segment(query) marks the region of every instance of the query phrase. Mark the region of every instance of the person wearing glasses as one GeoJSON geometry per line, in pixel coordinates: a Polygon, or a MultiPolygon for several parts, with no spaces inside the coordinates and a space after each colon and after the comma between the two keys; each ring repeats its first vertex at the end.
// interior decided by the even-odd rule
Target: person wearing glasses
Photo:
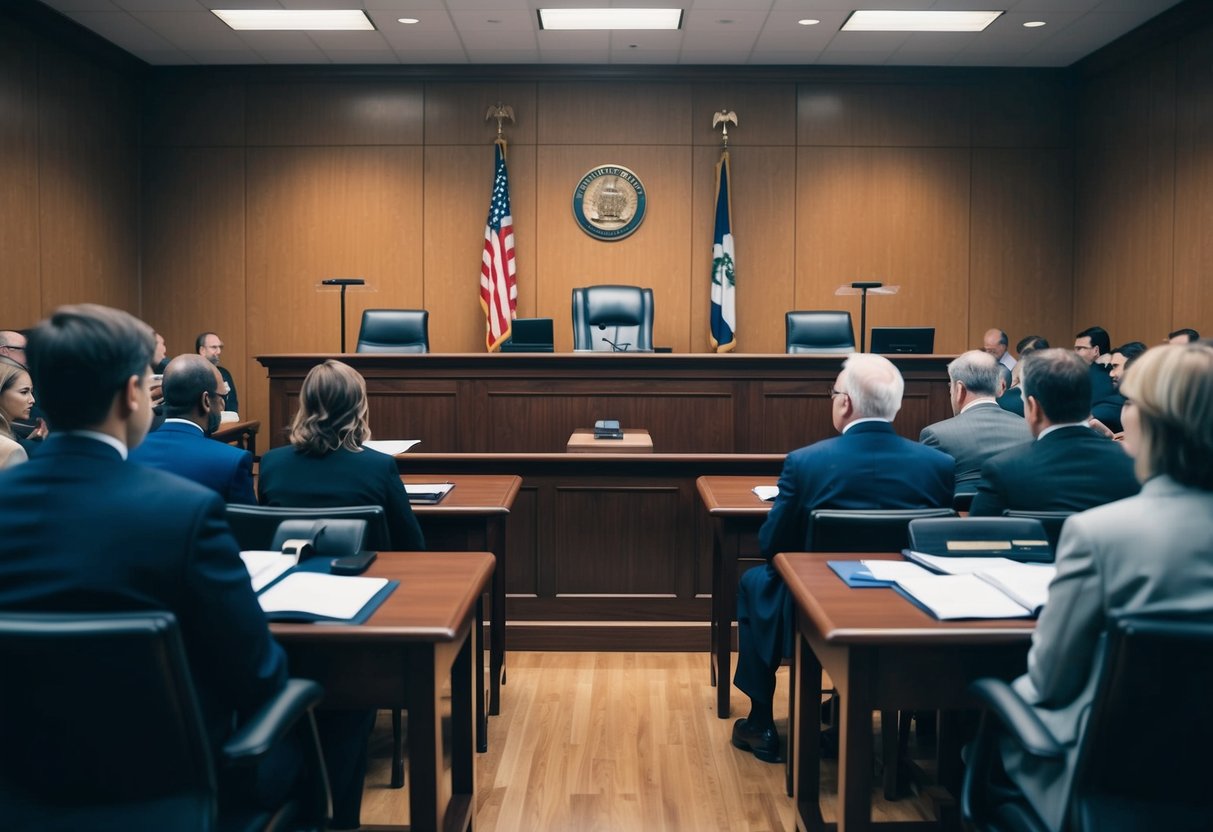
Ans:
{"type": "Polygon", "coordinates": [[[1112,360],[1110,335],[1102,327],[1092,326],[1075,335],[1074,351],[1088,367],[1091,384],[1090,415],[1114,432],[1122,430],[1120,416],[1125,399],[1117,391],[1110,374],[1112,360]]]}
{"type": "Polygon", "coordinates": [[[226,407],[227,411],[238,415],[239,407],[238,396],[233,377],[228,369],[220,365],[220,359],[225,345],[215,332],[205,332],[198,335],[196,339],[196,352],[217,368],[222,377],[224,384],[222,391],[225,395],[226,407]]]}
{"type": "Polygon", "coordinates": [[[174,473],[205,486],[220,494],[227,503],[256,504],[252,476],[252,456],[250,452],[208,438],[219,427],[225,403],[222,378],[216,367],[201,355],[185,354],[172,359],[165,369],[162,387],[165,420],[159,429],[149,433],[142,443],[131,451],[129,459],[134,462],[174,473]]]}

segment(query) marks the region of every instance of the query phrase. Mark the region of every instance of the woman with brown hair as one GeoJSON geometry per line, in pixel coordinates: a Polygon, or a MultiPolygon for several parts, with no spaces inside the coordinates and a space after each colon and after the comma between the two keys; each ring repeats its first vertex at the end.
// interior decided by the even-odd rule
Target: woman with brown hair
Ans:
{"type": "Polygon", "coordinates": [[[300,393],[300,406],[290,426],[290,445],[269,451],[261,458],[258,485],[259,503],[269,506],[314,507],[381,505],[385,510],[393,550],[412,551],[425,549],[424,538],[412,510],[393,457],[362,447],[370,437],[365,381],[357,371],[340,361],[328,360],[314,368],[306,375],[300,393]]]}

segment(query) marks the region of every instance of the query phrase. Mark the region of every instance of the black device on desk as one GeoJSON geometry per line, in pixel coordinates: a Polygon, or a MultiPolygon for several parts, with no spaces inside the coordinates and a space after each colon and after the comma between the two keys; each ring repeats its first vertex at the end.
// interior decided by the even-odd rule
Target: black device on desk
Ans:
{"type": "Polygon", "coordinates": [[[624,436],[623,431],[618,420],[598,420],[594,426],[594,439],[615,439],[622,440],[624,436]]]}
{"type": "Polygon", "coordinates": [[[511,323],[511,337],[501,345],[500,351],[504,353],[533,352],[549,353],[553,352],[554,337],[553,332],[553,322],[551,318],[518,318],[511,323]]]}
{"type": "Polygon", "coordinates": [[[935,331],[934,327],[873,327],[871,331],[871,352],[877,354],[933,354],[935,331]]]}

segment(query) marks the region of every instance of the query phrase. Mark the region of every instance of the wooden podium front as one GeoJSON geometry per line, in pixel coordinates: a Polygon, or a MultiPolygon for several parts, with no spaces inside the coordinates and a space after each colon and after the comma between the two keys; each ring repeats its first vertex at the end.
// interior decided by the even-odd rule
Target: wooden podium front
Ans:
{"type": "Polygon", "coordinates": [[[624,428],[622,439],[595,439],[593,429],[575,429],[566,444],[566,453],[616,453],[620,454],[653,453],[653,445],[648,430],[624,428]]]}

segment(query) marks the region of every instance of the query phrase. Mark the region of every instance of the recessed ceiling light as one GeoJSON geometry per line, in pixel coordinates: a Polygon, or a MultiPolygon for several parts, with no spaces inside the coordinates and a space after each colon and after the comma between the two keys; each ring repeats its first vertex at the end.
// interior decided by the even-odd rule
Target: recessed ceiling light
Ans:
{"type": "Polygon", "coordinates": [[[1024,23],[1023,26],[1027,28],[1035,28],[1042,27],[1046,25],[1046,21],[1029,21],[1024,23]]]}
{"type": "Polygon", "coordinates": [[[598,30],[621,29],[627,30],[652,29],[676,30],[681,27],[682,10],[677,8],[642,8],[550,9],[540,8],[538,12],[540,27],[545,30],[598,30]]]}
{"type": "Polygon", "coordinates": [[[799,25],[806,26],[818,25],[821,21],[818,19],[805,18],[797,21],[799,25]]]}
{"type": "Polygon", "coordinates": [[[410,25],[420,23],[419,19],[415,18],[407,17],[401,17],[403,18],[398,18],[398,22],[402,24],[410,25]]]}
{"type": "Polygon", "coordinates": [[[233,30],[374,30],[374,25],[362,10],[286,10],[278,9],[234,10],[211,10],[233,30]]]}
{"type": "Polygon", "coordinates": [[[842,27],[842,31],[973,32],[982,31],[1001,15],[1003,11],[925,11],[903,10],[857,10],[852,13],[842,27]]]}

